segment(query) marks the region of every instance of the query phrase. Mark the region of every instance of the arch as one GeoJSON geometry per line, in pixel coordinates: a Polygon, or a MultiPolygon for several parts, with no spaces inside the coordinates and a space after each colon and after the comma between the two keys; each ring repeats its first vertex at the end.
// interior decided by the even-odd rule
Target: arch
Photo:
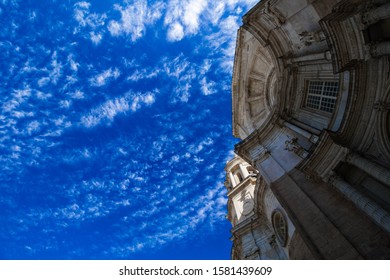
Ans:
{"type": "Polygon", "coordinates": [[[273,211],[272,216],[272,225],[276,236],[278,240],[282,247],[286,247],[288,240],[288,224],[287,220],[284,215],[280,210],[277,209],[273,211]]]}
{"type": "Polygon", "coordinates": [[[243,181],[243,177],[240,171],[236,171],[235,176],[237,177],[238,181],[237,183],[239,184],[240,183],[243,181]]]}
{"type": "Polygon", "coordinates": [[[262,176],[258,176],[255,187],[254,196],[255,202],[255,210],[256,212],[261,214],[265,212],[264,205],[264,196],[266,185],[266,184],[262,176]]]}
{"type": "Polygon", "coordinates": [[[278,61],[273,52],[268,46],[263,46],[257,37],[251,34],[256,31],[241,28],[238,33],[238,38],[241,42],[237,46],[241,45],[243,47],[237,47],[235,55],[235,61],[233,77],[233,135],[242,139],[246,137],[254,131],[269,121],[277,106],[277,93],[279,86],[277,82],[279,79],[279,68],[278,61]]]}
{"type": "Polygon", "coordinates": [[[383,158],[390,158],[390,84],[388,84],[386,91],[385,98],[383,102],[378,101],[374,105],[378,113],[377,130],[378,135],[377,139],[379,148],[383,154],[383,158]]]}

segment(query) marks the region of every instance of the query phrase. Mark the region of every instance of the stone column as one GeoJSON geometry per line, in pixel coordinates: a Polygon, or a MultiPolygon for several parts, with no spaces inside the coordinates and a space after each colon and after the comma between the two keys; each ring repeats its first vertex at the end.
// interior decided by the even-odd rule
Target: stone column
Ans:
{"type": "Polygon", "coordinates": [[[390,234],[390,213],[383,209],[382,207],[372,200],[359,192],[353,187],[336,175],[330,176],[329,183],[330,183],[349,200],[353,202],[357,208],[361,210],[365,213],[383,229],[390,234]]]}
{"type": "Polygon", "coordinates": [[[229,172],[229,176],[231,183],[233,189],[237,184],[237,183],[232,173],[233,172],[229,172]]]}
{"type": "Polygon", "coordinates": [[[355,153],[349,153],[346,158],[346,162],[355,166],[362,170],[384,184],[388,186],[390,186],[390,170],[387,169],[382,166],[362,157],[362,156],[359,155],[355,153]]]}
{"type": "Polygon", "coordinates": [[[363,14],[363,23],[367,25],[370,25],[379,21],[380,20],[390,17],[390,3],[387,3],[371,10],[370,10],[363,14]]]}
{"type": "Polygon", "coordinates": [[[390,41],[382,41],[384,42],[375,43],[370,46],[370,51],[372,56],[374,57],[378,57],[388,55],[390,55],[390,41]]]}

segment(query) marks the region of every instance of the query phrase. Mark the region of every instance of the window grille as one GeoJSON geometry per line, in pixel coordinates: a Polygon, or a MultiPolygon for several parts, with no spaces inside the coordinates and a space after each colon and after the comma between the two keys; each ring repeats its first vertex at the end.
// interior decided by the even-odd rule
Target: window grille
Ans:
{"type": "Polygon", "coordinates": [[[320,110],[325,112],[332,113],[335,107],[337,98],[338,91],[339,89],[337,81],[315,81],[311,80],[309,82],[307,95],[306,102],[305,106],[313,109],[320,110]]]}

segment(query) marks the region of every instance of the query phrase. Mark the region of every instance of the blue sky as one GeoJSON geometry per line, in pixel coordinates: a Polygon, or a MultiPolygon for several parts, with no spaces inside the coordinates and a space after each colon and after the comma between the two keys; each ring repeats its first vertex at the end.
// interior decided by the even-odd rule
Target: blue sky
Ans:
{"type": "Polygon", "coordinates": [[[202,0],[130,1],[0,0],[0,243],[0,259],[230,259],[230,225],[226,219],[226,196],[223,167],[232,154],[233,145],[238,141],[231,136],[231,78],[236,35],[243,14],[258,1],[251,0],[228,0],[224,1],[202,0]]]}

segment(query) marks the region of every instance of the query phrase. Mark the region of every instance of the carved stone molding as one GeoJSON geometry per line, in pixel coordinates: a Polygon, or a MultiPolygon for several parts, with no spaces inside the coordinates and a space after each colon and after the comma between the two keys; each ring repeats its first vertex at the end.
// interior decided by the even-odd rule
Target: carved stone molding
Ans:
{"type": "Polygon", "coordinates": [[[306,180],[310,181],[308,182],[317,183],[322,182],[322,180],[318,175],[311,173],[307,173],[305,176],[306,180]]]}
{"type": "Polygon", "coordinates": [[[365,9],[362,14],[362,23],[366,26],[368,26],[377,22],[382,19],[388,18],[390,15],[390,3],[385,3],[379,6],[374,5],[374,3],[368,3],[365,8],[365,9]]]}
{"type": "Polygon", "coordinates": [[[312,32],[304,31],[299,34],[301,40],[305,46],[309,46],[313,44],[313,43],[317,43],[325,40],[326,38],[326,37],[322,30],[318,30],[320,31],[312,32]]]}
{"type": "Polygon", "coordinates": [[[261,162],[265,160],[271,152],[265,147],[261,145],[259,145],[254,149],[250,150],[249,153],[251,157],[251,158],[255,159],[255,162],[261,162]]]}
{"type": "Polygon", "coordinates": [[[390,103],[388,102],[380,101],[378,101],[374,103],[374,110],[379,111],[377,112],[382,112],[389,111],[390,109],[390,103]]]}
{"type": "Polygon", "coordinates": [[[261,13],[271,21],[275,26],[279,27],[284,24],[286,20],[285,18],[280,12],[277,8],[271,6],[271,1],[268,1],[265,5],[265,6],[261,11],[261,13]]]}
{"type": "Polygon", "coordinates": [[[382,42],[374,43],[370,45],[370,52],[373,57],[378,57],[390,55],[390,41],[384,41],[382,42]]]}

